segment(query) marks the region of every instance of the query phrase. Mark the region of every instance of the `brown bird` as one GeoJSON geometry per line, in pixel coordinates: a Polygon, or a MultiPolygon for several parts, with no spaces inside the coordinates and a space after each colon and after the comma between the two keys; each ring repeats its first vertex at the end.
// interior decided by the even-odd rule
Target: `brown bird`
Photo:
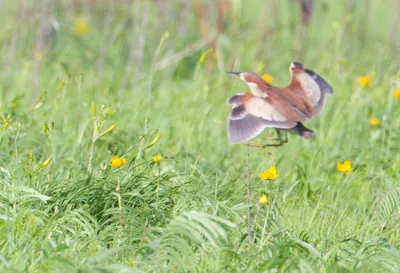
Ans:
{"type": "Polygon", "coordinates": [[[321,77],[312,71],[303,67],[303,65],[297,62],[292,62],[290,66],[291,81],[289,85],[283,88],[270,85],[254,72],[227,72],[246,82],[250,89],[252,94],[244,93],[237,94],[229,98],[228,102],[233,108],[229,120],[228,128],[229,138],[232,143],[237,143],[246,142],[256,137],[266,128],[275,128],[277,132],[280,143],[273,145],[266,145],[262,146],[279,146],[288,141],[282,139],[279,131],[284,130],[299,135],[310,140],[313,136],[313,131],[305,127],[302,123],[319,114],[324,107],[328,96],[332,95],[333,91],[331,86],[321,77]]]}

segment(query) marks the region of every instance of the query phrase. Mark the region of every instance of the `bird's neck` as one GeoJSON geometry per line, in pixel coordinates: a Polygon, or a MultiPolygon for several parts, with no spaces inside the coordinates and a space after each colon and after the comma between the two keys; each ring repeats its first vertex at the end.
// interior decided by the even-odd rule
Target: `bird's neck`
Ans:
{"type": "Polygon", "coordinates": [[[259,84],[253,83],[248,83],[248,85],[251,91],[254,96],[261,97],[263,98],[269,96],[267,95],[268,85],[262,86],[257,85],[259,84]]]}

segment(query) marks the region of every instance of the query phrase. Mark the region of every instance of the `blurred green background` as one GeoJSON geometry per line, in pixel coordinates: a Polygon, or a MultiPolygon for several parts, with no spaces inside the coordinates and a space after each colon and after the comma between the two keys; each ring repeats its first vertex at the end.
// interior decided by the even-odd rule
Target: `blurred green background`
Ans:
{"type": "MultiPolygon", "coordinates": [[[[88,0],[28,1],[2,1],[0,12],[3,27],[0,31],[2,72],[0,76],[0,268],[2,272],[355,272],[400,272],[400,154],[400,40],[399,1],[309,0],[192,0],[128,0],[124,1],[88,0]],[[322,114],[304,125],[316,132],[312,141],[289,135],[289,142],[278,149],[250,149],[252,243],[247,240],[246,146],[228,143],[226,128],[230,108],[225,101],[237,92],[248,92],[246,85],[228,75],[225,71],[251,71],[272,76],[272,85],[285,86],[290,82],[289,65],[295,59],[323,77],[333,86],[334,92],[322,114]],[[270,181],[261,180],[258,175],[276,165],[278,177],[270,181]],[[336,163],[349,160],[353,170],[348,173],[340,173],[336,163]],[[257,199],[265,193],[269,204],[262,205],[257,199]]],[[[267,130],[256,142],[264,143],[274,136],[273,130],[267,130]]]]}

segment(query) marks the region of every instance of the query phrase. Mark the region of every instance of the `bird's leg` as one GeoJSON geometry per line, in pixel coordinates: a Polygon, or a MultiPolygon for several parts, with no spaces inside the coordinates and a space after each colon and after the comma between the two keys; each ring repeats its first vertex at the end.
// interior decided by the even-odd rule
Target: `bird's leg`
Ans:
{"type": "Polygon", "coordinates": [[[284,132],[285,137],[284,140],[281,136],[281,130],[277,129],[275,129],[278,137],[278,139],[277,139],[281,144],[282,146],[284,143],[288,143],[288,139],[287,134],[288,133],[284,132]]]}
{"type": "Polygon", "coordinates": [[[277,147],[284,146],[282,145],[286,142],[282,142],[282,141],[278,143],[273,143],[269,144],[261,145],[261,148],[272,147],[277,147]]]}
{"type": "Polygon", "coordinates": [[[274,140],[276,139],[272,136],[269,135],[265,136],[259,136],[259,138],[264,139],[270,140],[274,140]]]}
{"type": "Polygon", "coordinates": [[[260,148],[264,149],[265,152],[269,154],[271,153],[265,148],[269,147],[261,144],[260,144],[252,142],[248,142],[247,145],[249,147],[260,148]]]}
{"type": "MultiPolygon", "coordinates": [[[[262,148],[273,147],[279,147],[288,142],[287,134],[285,132],[285,138],[282,138],[281,134],[281,130],[277,129],[276,130],[276,131],[278,138],[275,139],[271,138],[267,138],[268,139],[278,141],[278,143],[260,144],[252,142],[249,142],[247,145],[250,147],[262,148]]],[[[265,140],[266,137],[264,137],[265,140]]]]}
{"type": "Polygon", "coordinates": [[[277,143],[261,144],[250,142],[247,144],[249,147],[262,148],[273,147],[277,147],[282,146],[285,142],[282,141],[277,143]]]}
{"type": "Polygon", "coordinates": [[[248,144],[246,144],[250,147],[261,148],[263,148],[265,145],[253,142],[248,142],[248,144]]]}
{"type": "Polygon", "coordinates": [[[270,147],[279,147],[288,142],[287,134],[285,134],[285,136],[284,140],[281,136],[281,131],[278,129],[276,129],[277,134],[278,138],[273,140],[277,140],[279,142],[277,143],[271,143],[263,145],[259,144],[256,145],[259,145],[254,147],[257,147],[263,148],[270,147]]]}

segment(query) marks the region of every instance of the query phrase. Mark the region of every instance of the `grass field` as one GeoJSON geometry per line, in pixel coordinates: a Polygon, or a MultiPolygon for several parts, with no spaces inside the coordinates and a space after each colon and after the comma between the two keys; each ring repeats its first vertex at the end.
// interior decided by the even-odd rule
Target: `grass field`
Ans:
{"type": "MultiPolygon", "coordinates": [[[[216,1],[205,1],[210,37],[216,37],[213,50],[200,29],[199,17],[190,1],[187,7],[183,1],[168,1],[162,7],[154,1],[96,1],[91,5],[80,1],[71,9],[71,1],[18,1],[3,1],[0,13],[4,24],[0,31],[2,72],[0,76],[0,272],[395,272],[400,272],[400,34],[397,1],[315,1],[309,26],[302,24],[300,6],[294,1],[238,1],[229,1],[225,32],[215,36],[216,1]],[[295,59],[321,75],[332,85],[334,92],[322,114],[305,124],[316,132],[312,141],[289,135],[289,142],[280,148],[250,149],[252,243],[247,240],[247,199],[246,146],[229,144],[226,127],[230,109],[225,101],[237,92],[249,92],[243,83],[224,72],[229,71],[252,71],[273,76],[273,85],[284,86],[290,81],[289,65],[295,59]],[[269,181],[260,179],[258,175],[275,165],[279,177],[269,181]],[[339,173],[337,162],[351,161],[352,172],[339,173]],[[265,193],[269,204],[262,205],[258,200],[265,193]],[[360,77],[367,77],[361,85],[360,77]]],[[[267,130],[256,142],[265,143],[275,132],[267,130]]]]}

